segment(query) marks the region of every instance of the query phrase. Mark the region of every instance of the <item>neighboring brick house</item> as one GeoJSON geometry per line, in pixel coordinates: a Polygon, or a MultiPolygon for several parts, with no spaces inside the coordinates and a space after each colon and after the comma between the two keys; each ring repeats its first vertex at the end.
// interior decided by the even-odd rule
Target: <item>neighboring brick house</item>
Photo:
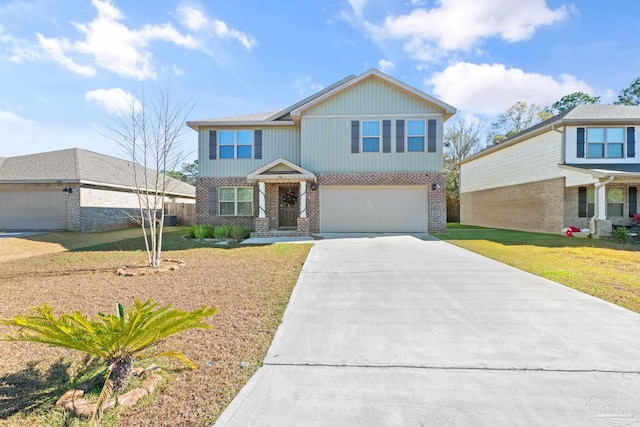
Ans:
{"type": "Polygon", "coordinates": [[[613,225],[631,225],[638,216],[638,187],[640,183],[640,158],[636,154],[636,137],[640,123],[640,107],[615,105],[580,105],[461,161],[461,223],[465,224],[543,232],[557,233],[569,226],[587,229],[596,236],[609,236],[613,225]]]}
{"type": "Polygon", "coordinates": [[[317,232],[440,232],[446,228],[445,180],[443,172],[443,122],[456,113],[454,108],[373,68],[359,76],[350,76],[279,112],[187,122],[199,135],[199,176],[197,180],[197,223],[234,224],[255,228],[255,235],[305,235],[317,232]]]}
{"type": "MultiPolygon", "coordinates": [[[[131,162],[81,149],[77,148],[6,158],[0,158],[0,230],[49,230],[100,231],[131,226],[133,217],[139,217],[139,205],[135,190],[134,168],[131,162]]],[[[167,195],[174,201],[193,204],[195,200],[195,186],[169,178],[167,195]]],[[[136,169],[139,179],[144,175],[145,169],[137,165],[136,169]]],[[[145,170],[149,177],[154,178],[156,172],[145,170]]]]}

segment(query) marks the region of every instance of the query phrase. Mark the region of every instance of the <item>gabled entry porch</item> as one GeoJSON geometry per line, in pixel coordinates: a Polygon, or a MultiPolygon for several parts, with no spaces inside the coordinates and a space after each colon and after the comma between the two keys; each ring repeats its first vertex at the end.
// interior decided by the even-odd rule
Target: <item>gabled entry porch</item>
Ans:
{"type": "Polygon", "coordinates": [[[248,182],[258,182],[258,216],[254,221],[255,232],[251,234],[256,237],[281,236],[302,236],[310,234],[307,207],[307,193],[311,188],[315,188],[317,178],[314,174],[284,159],[280,158],[246,175],[248,182]]]}

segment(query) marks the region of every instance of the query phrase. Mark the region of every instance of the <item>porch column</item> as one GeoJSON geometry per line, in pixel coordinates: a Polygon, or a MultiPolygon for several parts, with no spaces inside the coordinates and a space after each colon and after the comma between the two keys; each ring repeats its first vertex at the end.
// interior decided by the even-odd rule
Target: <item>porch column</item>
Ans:
{"type": "Polygon", "coordinates": [[[265,182],[261,181],[258,183],[259,193],[259,218],[266,218],[266,189],[265,182]]]}
{"type": "Polygon", "coordinates": [[[306,181],[301,181],[300,184],[300,198],[299,196],[300,202],[300,218],[307,218],[306,205],[306,181]]]}
{"type": "Polygon", "coordinates": [[[595,209],[594,216],[596,220],[606,220],[606,185],[601,183],[596,183],[594,190],[594,205],[595,209]]]}

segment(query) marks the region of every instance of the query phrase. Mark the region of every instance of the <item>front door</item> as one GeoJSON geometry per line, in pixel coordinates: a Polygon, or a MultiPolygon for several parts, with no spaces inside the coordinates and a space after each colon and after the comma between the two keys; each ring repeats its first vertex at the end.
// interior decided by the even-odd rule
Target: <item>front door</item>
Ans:
{"type": "Polygon", "coordinates": [[[298,205],[298,191],[297,187],[280,187],[279,192],[279,227],[297,227],[298,205]]]}

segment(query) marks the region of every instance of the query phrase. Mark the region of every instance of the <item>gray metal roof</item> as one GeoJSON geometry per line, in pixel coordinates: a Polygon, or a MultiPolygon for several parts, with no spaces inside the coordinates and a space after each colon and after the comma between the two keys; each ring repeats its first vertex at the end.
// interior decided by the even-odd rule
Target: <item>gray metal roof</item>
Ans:
{"type": "MultiPolygon", "coordinates": [[[[77,148],[5,158],[0,164],[0,183],[48,183],[52,182],[69,183],[85,183],[109,187],[135,188],[134,169],[138,175],[139,179],[146,173],[149,180],[156,175],[155,171],[143,168],[139,165],[134,166],[133,162],[77,148]]],[[[169,192],[176,195],[195,196],[195,186],[170,178],[169,192]]]]}

